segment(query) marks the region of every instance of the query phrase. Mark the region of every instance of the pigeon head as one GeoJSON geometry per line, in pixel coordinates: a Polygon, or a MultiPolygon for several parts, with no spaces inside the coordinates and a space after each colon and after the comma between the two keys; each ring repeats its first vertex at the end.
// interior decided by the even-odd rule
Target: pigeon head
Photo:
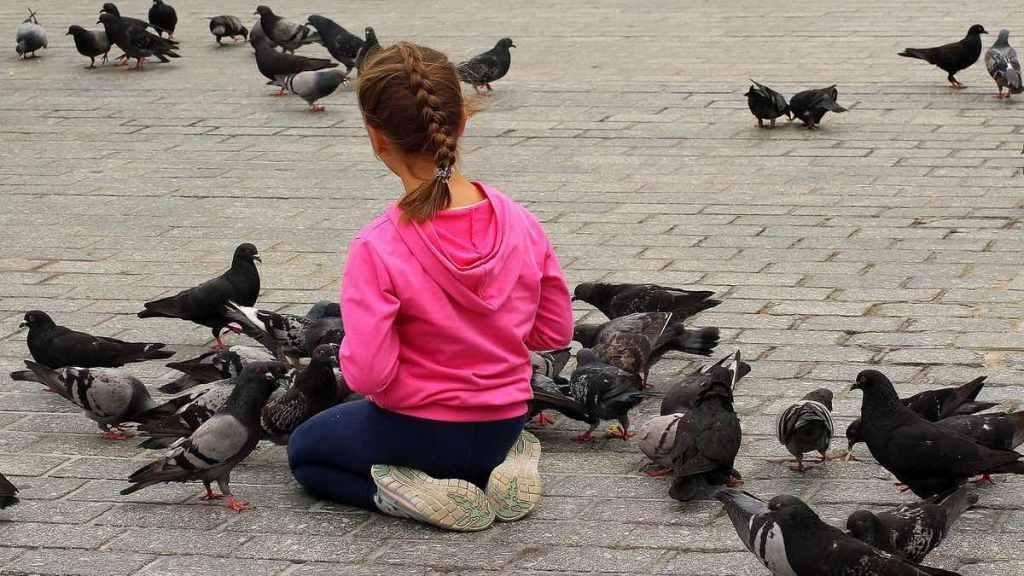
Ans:
{"type": "Polygon", "coordinates": [[[38,328],[53,326],[55,324],[51,317],[45,312],[38,310],[30,310],[24,316],[23,321],[20,325],[21,327],[38,328]]]}
{"type": "Polygon", "coordinates": [[[875,514],[866,510],[858,510],[849,516],[847,520],[846,527],[850,534],[859,540],[872,545],[876,545],[884,531],[884,528],[875,514]]]}
{"type": "Polygon", "coordinates": [[[984,34],[988,34],[988,33],[983,26],[979,24],[975,24],[970,27],[967,33],[968,36],[984,34]]]}
{"type": "Polygon", "coordinates": [[[325,300],[322,300],[315,303],[306,314],[306,317],[311,320],[318,320],[330,316],[337,317],[341,317],[340,304],[325,300]]]}
{"type": "Polygon", "coordinates": [[[510,48],[514,48],[516,47],[512,40],[512,39],[506,37],[499,40],[496,45],[497,48],[506,50],[510,48]]]}
{"type": "Polygon", "coordinates": [[[376,39],[375,32],[373,27],[367,26],[364,30],[364,36],[366,41],[370,43],[371,37],[375,43],[376,39]]]}
{"type": "Polygon", "coordinates": [[[97,21],[97,23],[101,23],[106,27],[113,24],[121,21],[120,17],[115,14],[107,12],[101,12],[97,21]]]}
{"type": "Polygon", "coordinates": [[[892,383],[885,375],[878,371],[874,370],[865,370],[860,372],[850,390],[858,389],[863,392],[865,405],[869,403],[874,406],[886,406],[890,407],[901,406],[899,398],[892,383]]]}
{"type": "Polygon", "coordinates": [[[272,9],[264,5],[259,5],[254,13],[256,15],[269,18],[275,15],[272,9]]]}
{"type": "Polygon", "coordinates": [[[314,14],[307,17],[307,23],[315,27],[317,27],[325,22],[327,20],[322,15],[314,14]]]}
{"type": "Polygon", "coordinates": [[[220,374],[222,378],[230,378],[236,376],[241,373],[244,367],[243,361],[240,355],[236,352],[229,350],[221,350],[216,352],[211,362],[214,367],[220,374]]]}
{"type": "Polygon", "coordinates": [[[119,11],[115,4],[107,2],[109,3],[104,3],[101,9],[100,13],[106,13],[111,14],[116,16],[120,16],[119,11]]]}
{"type": "Polygon", "coordinates": [[[232,411],[236,416],[254,418],[258,417],[259,410],[267,401],[280,384],[280,379],[286,377],[287,369],[281,362],[255,362],[248,365],[237,378],[235,386],[226,404],[236,408],[232,411]]]}
{"type": "Polygon", "coordinates": [[[245,27],[240,25],[239,29],[239,33],[244,39],[248,39],[249,30],[245,27]]]}
{"type": "Polygon", "coordinates": [[[574,289],[572,301],[582,301],[598,307],[609,299],[609,293],[608,289],[610,285],[604,283],[590,282],[585,282],[577,285],[574,289]]]}
{"type": "Polygon", "coordinates": [[[847,428],[845,433],[848,441],[848,449],[851,450],[858,443],[862,442],[863,438],[861,434],[861,420],[857,419],[850,423],[847,428]]]}
{"type": "Polygon", "coordinates": [[[338,344],[330,343],[318,345],[313,351],[311,356],[311,360],[323,363],[338,364],[340,347],[338,344]]]}
{"type": "Polygon", "coordinates": [[[22,55],[26,52],[25,47],[25,42],[23,41],[18,41],[16,45],[16,52],[18,55],[22,55]]]}
{"type": "Polygon", "coordinates": [[[819,516],[804,502],[800,498],[790,495],[777,495],[768,501],[768,510],[772,512],[773,516],[780,524],[787,523],[799,524],[816,523],[821,521],[819,516]]]}
{"type": "Polygon", "coordinates": [[[591,324],[578,324],[574,326],[572,340],[581,343],[583,346],[590,347],[597,343],[597,337],[601,330],[603,325],[591,324]]]}
{"type": "Polygon", "coordinates": [[[825,406],[831,411],[832,407],[833,395],[832,391],[826,388],[819,388],[809,393],[802,398],[806,400],[817,402],[825,406]]]}
{"type": "Polygon", "coordinates": [[[153,4],[156,5],[162,5],[165,3],[161,0],[153,0],[153,4]]]}
{"type": "Polygon", "coordinates": [[[996,42],[994,44],[995,47],[999,47],[1008,46],[1009,30],[1004,29],[999,32],[996,42]]]}
{"type": "Polygon", "coordinates": [[[79,35],[87,31],[79,25],[70,25],[65,35],[79,35]]]}
{"type": "Polygon", "coordinates": [[[236,248],[233,256],[234,260],[238,260],[250,262],[256,261],[261,262],[256,246],[250,243],[243,243],[236,248]]]}

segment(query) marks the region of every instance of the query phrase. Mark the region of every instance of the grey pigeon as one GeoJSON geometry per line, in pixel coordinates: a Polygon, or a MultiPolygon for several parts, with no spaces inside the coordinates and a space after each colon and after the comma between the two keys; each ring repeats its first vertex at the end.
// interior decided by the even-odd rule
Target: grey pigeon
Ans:
{"type": "Polygon", "coordinates": [[[719,305],[721,301],[711,298],[715,294],[710,291],[693,291],[650,284],[615,284],[599,282],[587,282],[578,284],[574,289],[572,301],[583,301],[595,307],[611,319],[641,312],[671,312],[677,321],[683,321],[703,310],[719,305]]]}
{"type": "Polygon", "coordinates": [[[355,60],[355,64],[358,72],[362,72],[366,64],[372,56],[382,50],[373,28],[368,26],[364,31],[365,38],[364,43],[357,53],[355,60]]]}
{"type": "Polygon", "coordinates": [[[248,39],[248,31],[239,18],[229,15],[219,15],[221,16],[210,17],[209,28],[212,35],[214,35],[217,43],[222,44],[222,37],[229,37],[238,42],[240,36],[242,41],[248,39]]]}
{"type": "Polygon", "coordinates": [[[293,52],[303,45],[319,42],[320,38],[316,31],[308,26],[284,18],[274,13],[272,9],[261,4],[256,10],[255,14],[260,16],[260,26],[264,34],[277,45],[281,46],[286,52],[293,52]]]}
{"type": "Polygon", "coordinates": [[[264,310],[239,305],[229,300],[225,308],[225,316],[240,325],[245,333],[260,342],[279,359],[295,363],[294,359],[309,357],[317,346],[324,344],[340,344],[344,336],[344,327],[341,317],[330,316],[316,320],[311,320],[307,317],[264,310]]]}
{"type": "Polygon", "coordinates": [[[981,55],[982,45],[980,34],[988,34],[982,25],[976,24],[970,27],[965,37],[959,41],[932,48],[908,48],[898,54],[900,56],[924,60],[947,72],[947,79],[955,90],[965,87],[954,77],[956,73],[973,65],[981,55]]]}
{"type": "Polygon", "coordinates": [[[646,421],[641,427],[637,435],[639,448],[654,464],[655,468],[647,470],[646,474],[653,477],[665,475],[672,472],[672,452],[676,441],[678,425],[680,420],[687,417],[687,412],[656,416],[646,421]]]}
{"type": "Polygon", "coordinates": [[[348,73],[355,67],[356,58],[364,43],[363,39],[351,33],[332,20],[320,15],[314,14],[307,18],[308,23],[315,28],[319,35],[322,43],[327,49],[331,56],[346,66],[348,73]]]}
{"type": "Polygon", "coordinates": [[[154,0],[148,12],[148,21],[161,37],[165,31],[169,38],[173,38],[178,18],[175,10],[172,5],[167,4],[162,0],[154,0]]]}
{"type": "Polygon", "coordinates": [[[702,366],[682,379],[671,384],[666,392],[661,405],[660,414],[665,415],[687,411],[695,407],[697,399],[703,387],[711,377],[709,373],[712,368],[721,367],[725,368],[729,373],[730,382],[737,382],[751,371],[751,366],[747,363],[742,361],[740,351],[736,349],[734,353],[723,357],[713,364],[702,366]]]}
{"type": "Polygon", "coordinates": [[[83,56],[90,57],[92,63],[86,68],[90,69],[95,68],[95,58],[99,56],[103,56],[103,62],[107,62],[107,56],[110,49],[111,45],[104,30],[89,30],[77,25],[71,25],[65,35],[72,35],[78,52],[83,56]]]}
{"type": "Polygon", "coordinates": [[[539,373],[551,379],[558,380],[562,371],[565,367],[571,357],[571,348],[565,348],[557,350],[539,352],[535,351],[530,351],[530,358],[532,367],[534,373],[539,373]]]}
{"type": "Polygon", "coordinates": [[[130,486],[120,492],[126,495],[156,484],[172,482],[202,481],[206,491],[204,499],[224,499],[228,508],[240,512],[251,508],[250,504],[236,499],[230,489],[230,475],[233,468],[254,450],[261,438],[259,426],[260,412],[277,386],[275,374],[261,365],[252,365],[244,371],[224,406],[186,438],[182,438],[173,445],[167,455],[139,469],[129,477],[130,486]],[[221,495],[214,494],[210,486],[217,481],[221,495]]]}
{"type": "Polygon", "coordinates": [[[337,67],[338,64],[324,58],[313,58],[280,52],[274,49],[269,42],[264,41],[257,44],[255,48],[256,62],[259,72],[269,80],[266,84],[280,87],[280,91],[274,95],[280,96],[286,94],[283,78],[306,71],[313,71],[337,67]]]}
{"type": "Polygon", "coordinates": [[[896,555],[916,564],[923,562],[926,556],[942,542],[957,519],[979,500],[976,494],[971,494],[966,486],[962,486],[951,493],[900,506],[890,511],[875,513],[865,510],[857,510],[848,517],[846,526],[851,535],[879,549],[896,555]]]}
{"type": "Polygon", "coordinates": [[[51,368],[60,368],[66,366],[89,367],[119,367],[125,364],[150,360],[166,359],[174,355],[174,351],[164,350],[165,344],[146,342],[127,342],[114,338],[95,336],[57,325],[48,314],[39,310],[32,310],[25,314],[21,327],[28,327],[27,346],[34,359],[41,364],[51,368]]]}
{"type": "Polygon", "coordinates": [[[786,408],[779,416],[776,423],[777,440],[797,459],[795,471],[804,472],[807,468],[803,462],[803,454],[816,450],[821,456],[822,463],[828,459],[828,451],[835,429],[831,415],[833,394],[829,389],[821,388],[808,393],[799,401],[786,408]]]}
{"type": "Polygon", "coordinates": [[[177,394],[195,386],[235,376],[241,372],[245,365],[254,362],[267,362],[275,360],[274,356],[268,351],[262,348],[240,345],[235,345],[224,349],[206,352],[194,358],[166,364],[167,367],[179,371],[183,375],[168,383],[160,386],[158,390],[167,394],[177,394]]]}
{"type": "Polygon", "coordinates": [[[147,58],[155,58],[165,63],[170,62],[169,58],[180,58],[176,51],[178,45],[176,41],[163,38],[149,32],[142,27],[131,23],[114,14],[105,12],[100,14],[98,23],[102,23],[106,33],[111,42],[123,50],[126,57],[125,62],[134,57],[137,61],[135,69],[141,71],[147,58]]]}
{"type": "Polygon", "coordinates": [[[260,277],[255,263],[261,261],[256,247],[250,243],[242,243],[235,249],[230,268],[219,276],[195,287],[184,290],[172,296],[145,303],[144,310],[136,314],[140,318],[159,317],[183,319],[210,327],[218,348],[225,347],[219,335],[226,328],[241,332],[240,328],[224,316],[224,308],[228,301],[233,301],[246,306],[254,306],[260,291],[260,277]]]}
{"type": "Polygon", "coordinates": [[[0,474],[0,510],[17,504],[19,500],[16,495],[20,491],[2,474],[0,474]]]}
{"type": "Polygon", "coordinates": [[[261,427],[264,437],[277,444],[287,445],[290,434],[300,425],[317,414],[337,404],[352,392],[346,386],[340,390],[333,368],[338,362],[339,345],[335,344],[322,344],[314,350],[308,366],[298,371],[291,386],[282,394],[271,399],[263,408],[261,414],[261,427]]]}
{"type": "Polygon", "coordinates": [[[501,38],[493,48],[466,61],[459,63],[456,68],[458,75],[462,81],[472,85],[477,94],[481,93],[480,88],[485,87],[488,93],[493,91],[490,83],[503,78],[508,72],[511,62],[510,48],[516,47],[511,38],[501,38]]]}
{"type": "Polygon", "coordinates": [[[990,49],[985,53],[985,62],[987,70],[997,85],[998,93],[996,97],[1000,99],[1004,98],[1002,89],[1008,89],[1005,98],[1009,98],[1013,94],[1020,94],[1023,90],[1021,75],[1021,65],[1016,50],[1008,44],[1009,31],[1004,29],[1000,31],[996,41],[990,49]]]}
{"type": "Polygon", "coordinates": [[[325,108],[315,102],[330,95],[340,86],[346,82],[346,73],[339,69],[335,68],[326,70],[302,72],[278,78],[282,87],[289,92],[299,96],[310,105],[310,112],[323,112],[325,108]]]}
{"type": "Polygon", "coordinates": [[[16,51],[20,58],[27,58],[36,56],[35,52],[40,49],[46,49],[48,43],[45,29],[39,23],[35,12],[29,9],[29,16],[18,26],[16,34],[16,51]]]}
{"type": "Polygon", "coordinates": [[[786,98],[774,90],[751,79],[753,84],[745,94],[748,100],[748,107],[757,120],[759,127],[764,128],[764,120],[769,120],[769,127],[774,127],[778,117],[785,115],[792,120],[792,115],[786,98]]]}
{"type": "Polygon", "coordinates": [[[55,370],[26,359],[25,364],[30,371],[17,371],[10,374],[13,380],[38,382],[77,406],[104,431],[104,438],[110,440],[121,440],[127,438],[120,428],[121,424],[133,420],[137,415],[158,406],[141,381],[119,369],[67,367],[62,370],[55,370]]]}
{"type": "Polygon", "coordinates": [[[825,88],[806,90],[796,94],[791,98],[789,106],[792,113],[795,117],[801,120],[806,128],[813,129],[819,125],[823,116],[827,112],[842,113],[848,111],[837,103],[838,94],[837,87],[833,85],[825,88]]]}

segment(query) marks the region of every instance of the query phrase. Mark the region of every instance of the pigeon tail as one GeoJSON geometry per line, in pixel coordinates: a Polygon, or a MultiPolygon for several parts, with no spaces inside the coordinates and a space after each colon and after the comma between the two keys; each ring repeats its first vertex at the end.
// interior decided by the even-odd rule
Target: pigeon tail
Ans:
{"type": "Polygon", "coordinates": [[[718,343],[719,339],[719,329],[715,327],[710,327],[689,331],[685,330],[678,336],[668,343],[667,348],[698,355],[707,356],[711,355],[718,343]]]}
{"type": "Polygon", "coordinates": [[[146,346],[139,358],[146,360],[154,360],[167,359],[174,356],[175,352],[170,350],[164,350],[165,344],[161,343],[154,343],[146,346]]]}
{"type": "Polygon", "coordinates": [[[1006,473],[1019,474],[1024,474],[1024,461],[1017,461],[1002,465],[986,471],[988,474],[1002,474],[1006,473]]]}
{"type": "Polygon", "coordinates": [[[825,109],[835,113],[840,113],[845,112],[848,110],[834,101],[835,100],[826,99],[821,106],[825,109]]]}
{"type": "Polygon", "coordinates": [[[1020,93],[1024,91],[1024,87],[1022,84],[1021,74],[1017,70],[1010,68],[1004,74],[1005,83],[1010,92],[1016,94],[1020,93]]]}
{"type": "Polygon", "coordinates": [[[65,382],[63,381],[61,373],[57,371],[32,361],[28,360],[24,360],[25,365],[33,372],[34,381],[44,384],[49,389],[63,397],[74,402],[65,382]]]}
{"type": "Polygon", "coordinates": [[[915,567],[919,570],[931,576],[961,576],[961,574],[957,572],[954,572],[922,565],[916,565],[915,567]]]}
{"type": "Polygon", "coordinates": [[[950,526],[968,509],[978,502],[979,498],[976,494],[970,492],[966,485],[962,485],[954,491],[943,497],[937,498],[941,507],[945,510],[947,518],[946,525],[950,526]]]}
{"type": "Polygon", "coordinates": [[[43,383],[41,379],[36,374],[29,370],[18,370],[10,372],[9,376],[14,381],[30,382],[43,383]]]}
{"type": "Polygon", "coordinates": [[[928,61],[930,57],[928,50],[926,49],[908,48],[898,54],[899,56],[911,58],[920,59],[928,61]]]}

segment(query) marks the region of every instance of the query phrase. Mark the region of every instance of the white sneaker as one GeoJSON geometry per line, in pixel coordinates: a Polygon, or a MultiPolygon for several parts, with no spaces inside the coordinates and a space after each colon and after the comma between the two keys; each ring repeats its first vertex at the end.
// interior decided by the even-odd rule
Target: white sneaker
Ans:
{"type": "Polygon", "coordinates": [[[541,491],[542,485],[538,467],[541,453],[541,445],[539,440],[529,432],[523,431],[510,451],[505,461],[492,471],[486,491],[495,511],[496,519],[507,522],[519,520],[531,512],[541,500],[541,491]]]}
{"type": "Polygon", "coordinates": [[[385,465],[373,465],[370,473],[379,490],[374,500],[381,511],[390,515],[414,519],[447,530],[468,532],[486,529],[494,523],[495,514],[486,494],[470,482],[454,479],[436,479],[418,470],[409,468],[385,465]]]}

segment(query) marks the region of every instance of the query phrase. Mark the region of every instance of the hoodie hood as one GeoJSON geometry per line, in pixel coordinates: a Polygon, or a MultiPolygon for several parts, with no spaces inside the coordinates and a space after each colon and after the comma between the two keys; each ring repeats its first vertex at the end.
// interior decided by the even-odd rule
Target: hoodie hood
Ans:
{"type": "Polygon", "coordinates": [[[512,219],[525,217],[524,211],[517,209],[508,198],[496,190],[478,182],[473,183],[487,199],[473,205],[440,212],[432,220],[421,223],[403,221],[400,210],[395,204],[388,210],[388,218],[393,222],[403,242],[427,274],[451,297],[465,307],[482,312],[494,312],[506,301],[519,279],[522,266],[530,254],[526,238],[514,236],[513,231],[523,229],[512,219]]]}

